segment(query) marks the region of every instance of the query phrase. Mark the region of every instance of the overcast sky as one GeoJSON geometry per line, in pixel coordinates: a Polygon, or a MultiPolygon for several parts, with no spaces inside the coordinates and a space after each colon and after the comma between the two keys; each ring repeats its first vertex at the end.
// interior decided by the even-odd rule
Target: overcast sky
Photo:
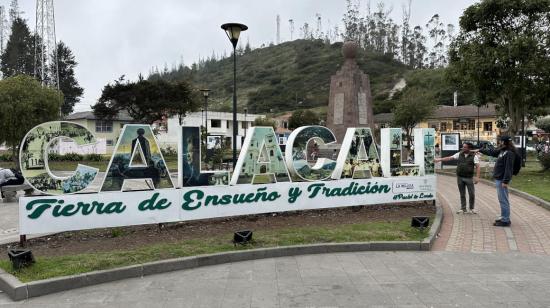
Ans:
{"type": "MultiPolygon", "coordinates": [[[[225,49],[229,55],[231,48],[230,43],[220,28],[221,24],[227,22],[240,22],[249,26],[249,30],[243,34],[243,41],[249,40],[253,47],[276,40],[276,14],[281,16],[281,40],[290,40],[289,19],[295,20],[295,37],[299,35],[299,29],[304,22],[315,25],[317,12],[322,16],[323,28],[333,27],[341,22],[346,6],[346,0],[243,0],[237,1],[191,0],[55,0],[55,10],[57,39],[65,42],[73,51],[79,64],[76,72],[78,80],[85,91],[82,103],[76,106],[76,111],[89,110],[99,96],[104,85],[122,75],[134,80],[140,72],[146,76],[152,66],[164,67],[165,63],[170,67],[182,60],[188,66],[199,58],[211,55],[214,51],[220,55],[225,49]]],[[[439,13],[444,23],[458,24],[458,20],[465,8],[478,1],[472,0],[412,0],[412,24],[425,25],[433,14],[439,13]]],[[[32,31],[35,26],[35,0],[18,0],[32,31]]],[[[397,21],[401,20],[402,5],[408,0],[389,0],[384,2],[388,8],[393,7],[392,17],[397,21]]],[[[1,5],[9,6],[9,0],[0,0],[1,5]]]]}

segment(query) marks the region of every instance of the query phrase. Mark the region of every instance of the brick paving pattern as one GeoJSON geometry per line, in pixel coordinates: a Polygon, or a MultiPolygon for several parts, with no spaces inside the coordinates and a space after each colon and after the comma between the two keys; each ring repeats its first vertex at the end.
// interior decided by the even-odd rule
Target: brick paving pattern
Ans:
{"type": "Polygon", "coordinates": [[[439,250],[469,252],[506,252],[515,251],[538,254],[550,255],[550,211],[520,197],[510,194],[511,206],[511,218],[512,224],[511,228],[493,227],[493,222],[500,213],[500,208],[498,202],[495,188],[482,183],[476,184],[476,208],[479,214],[457,214],[456,211],[460,209],[460,199],[455,177],[446,176],[438,176],[438,199],[444,210],[444,218],[440,236],[436,241],[433,250],[439,250]]]}

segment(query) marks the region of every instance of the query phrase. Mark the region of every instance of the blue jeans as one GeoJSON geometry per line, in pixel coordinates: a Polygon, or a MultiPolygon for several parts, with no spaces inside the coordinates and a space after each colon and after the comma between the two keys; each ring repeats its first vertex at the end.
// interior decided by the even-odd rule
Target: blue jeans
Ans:
{"type": "Polygon", "coordinates": [[[497,191],[498,200],[500,205],[501,211],[501,221],[504,222],[510,222],[510,210],[509,195],[508,188],[506,188],[502,186],[503,182],[500,180],[495,180],[496,187],[497,191]]]}

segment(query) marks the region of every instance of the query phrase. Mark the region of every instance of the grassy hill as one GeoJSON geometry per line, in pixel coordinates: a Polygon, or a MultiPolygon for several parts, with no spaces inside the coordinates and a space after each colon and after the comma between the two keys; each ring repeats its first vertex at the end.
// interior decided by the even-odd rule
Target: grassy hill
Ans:
{"type": "MultiPolygon", "coordinates": [[[[255,49],[238,56],[237,60],[238,102],[240,108],[247,106],[250,113],[275,113],[303,108],[312,108],[323,109],[328,103],[330,76],[336,72],[344,61],[341,52],[342,43],[327,44],[320,40],[298,40],[268,47],[255,49]]],[[[164,78],[170,80],[188,79],[198,87],[206,87],[212,90],[209,108],[220,111],[231,111],[233,75],[233,59],[229,57],[224,59],[203,61],[200,65],[194,64],[191,68],[182,66],[176,70],[151,75],[150,78],[164,78]]],[[[397,82],[410,71],[406,66],[382,54],[361,50],[358,56],[358,63],[361,69],[370,76],[373,97],[375,102],[375,112],[388,112],[392,105],[385,102],[389,92],[397,82]]]]}

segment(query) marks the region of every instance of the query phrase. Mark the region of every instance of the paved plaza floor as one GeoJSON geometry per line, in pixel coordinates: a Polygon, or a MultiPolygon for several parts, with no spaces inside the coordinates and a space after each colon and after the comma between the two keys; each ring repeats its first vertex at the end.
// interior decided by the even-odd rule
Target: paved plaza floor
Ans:
{"type": "Polygon", "coordinates": [[[364,252],[358,253],[312,255],[267,259],[220,265],[120,281],[39,297],[15,304],[0,293],[0,308],[20,306],[27,307],[133,307],[206,307],[381,307],[550,307],[550,262],[547,256],[518,253],[407,252],[364,252]]]}
{"type": "MultiPolygon", "coordinates": [[[[455,214],[460,205],[455,177],[438,176],[438,197],[445,213],[441,232],[432,252],[370,252],[300,256],[268,259],[213,266],[109,283],[50,295],[14,303],[0,292],[0,308],[17,306],[36,307],[305,307],[550,307],[550,212],[516,196],[511,196],[512,210],[512,228],[493,227],[492,223],[499,212],[495,188],[484,184],[476,185],[478,214],[455,214]]],[[[0,204],[0,222],[4,233],[17,232],[17,205],[13,204],[0,204]]],[[[10,235],[0,234],[0,242],[10,235]]]]}

